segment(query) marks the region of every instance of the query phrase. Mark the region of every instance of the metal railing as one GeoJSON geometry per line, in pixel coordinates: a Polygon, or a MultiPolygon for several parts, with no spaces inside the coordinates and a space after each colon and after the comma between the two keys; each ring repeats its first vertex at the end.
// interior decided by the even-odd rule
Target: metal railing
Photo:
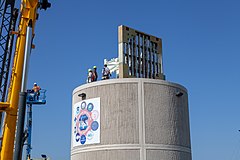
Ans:
{"type": "Polygon", "coordinates": [[[41,90],[38,91],[40,92],[35,92],[32,90],[27,90],[27,104],[45,104],[46,102],[46,91],[45,89],[41,89],[41,90]]]}

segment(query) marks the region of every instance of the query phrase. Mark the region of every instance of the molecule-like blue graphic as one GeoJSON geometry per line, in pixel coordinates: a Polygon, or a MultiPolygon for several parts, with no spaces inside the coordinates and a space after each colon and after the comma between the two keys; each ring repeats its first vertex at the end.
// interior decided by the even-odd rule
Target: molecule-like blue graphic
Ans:
{"type": "Polygon", "coordinates": [[[91,125],[92,130],[95,131],[98,129],[99,125],[97,121],[93,121],[91,125]]]}

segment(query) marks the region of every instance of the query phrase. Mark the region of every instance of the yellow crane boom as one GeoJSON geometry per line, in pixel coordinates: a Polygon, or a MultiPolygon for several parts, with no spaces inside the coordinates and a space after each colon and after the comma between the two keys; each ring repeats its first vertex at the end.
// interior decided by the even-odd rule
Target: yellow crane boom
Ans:
{"type": "Polygon", "coordinates": [[[34,30],[35,24],[37,17],[37,10],[39,6],[39,4],[38,0],[22,0],[21,4],[20,15],[20,20],[18,30],[18,31],[14,33],[17,34],[16,48],[14,56],[14,60],[12,69],[12,73],[11,77],[10,86],[8,91],[8,95],[7,102],[1,102],[0,105],[0,110],[5,111],[6,113],[5,121],[3,130],[2,147],[0,156],[0,160],[9,160],[13,159],[14,145],[16,125],[18,109],[19,93],[21,89],[23,72],[24,56],[26,40],[26,32],[27,28],[31,22],[32,29],[32,33],[34,36],[34,30]]]}

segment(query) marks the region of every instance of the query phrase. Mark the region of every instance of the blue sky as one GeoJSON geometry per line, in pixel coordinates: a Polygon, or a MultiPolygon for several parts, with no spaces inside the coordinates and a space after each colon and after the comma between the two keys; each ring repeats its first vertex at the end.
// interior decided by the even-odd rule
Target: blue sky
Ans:
{"type": "Polygon", "coordinates": [[[87,69],[95,65],[101,70],[104,58],[108,59],[117,57],[118,46],[117,41],[117,27],[122,24],[162,38],[163,44],[163,52],[164,70],[167,80],[181,84],[187,88],[189,93],[189,103],[191,134],[192,154],[193,160],[240,160],[240,124],[240,105],[239,101],[240,81],[240,49],[239,45],[240,39],[240,0],[198,0],[194,1],[186,0],[181,1],[173,0],[125,0],[119,1],[107,0],[77,1],[71,0],[59,2],[51,0],[52,7],[46,11],[41,11],[36,28],[36,35],[34,41],[36,48],[32,52],[29,74],[28,85],[30,89],[35,81],[43,88],[47,90],[47,106],[33,106],[33,118],[32,157],[38,157],[43,153],[48,155],[55,160],[70,160],[71,113],[72,93],[73,89],[86,82],[87,69]]]}

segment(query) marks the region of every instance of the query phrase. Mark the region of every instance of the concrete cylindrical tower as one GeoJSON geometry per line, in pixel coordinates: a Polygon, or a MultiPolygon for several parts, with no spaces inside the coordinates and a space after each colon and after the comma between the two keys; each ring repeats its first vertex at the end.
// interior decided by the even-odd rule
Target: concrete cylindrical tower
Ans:
{"type": "MultiPolygon", "coordinates": [[[[187,91],[183,86],[162,80],[135,78],[127,78],[125,79],[114,79],[90,83],[77,87],[73,92],[73,105],[95,98],[100,98],[100,115],[98,135],[100,139],[99,143],[87,144],[81,144],[79,138],[82,133],[78,135],[79,125],[81,122],[73,123],[82,119],[73,112],[71,160],[191,160],[191,154],[190,133],[189,122],[188,99],[187,91]],[[79,94],[86,94],[86,99],[83,101],[79,94]]],[[[88,121],[87,125],[91,125],[92,121],[88,121]]],[[[93,114],[85,114],[90,116],[93,114]]],[[[93,109],[90,106],[90,111],[93,109]]]]}

